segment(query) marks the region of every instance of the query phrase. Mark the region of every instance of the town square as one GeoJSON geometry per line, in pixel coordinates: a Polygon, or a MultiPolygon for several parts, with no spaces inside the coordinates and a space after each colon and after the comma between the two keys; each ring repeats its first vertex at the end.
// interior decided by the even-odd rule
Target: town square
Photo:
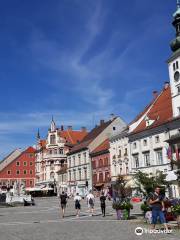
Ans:
{"type": "Polygon", "coordinates": [[[2,3],[1,10],[1,25],[2,37],[0,41],[1,62],[0,77],[2,83],[0,93],[0,240],[48,240],[65,239],[70,240],[93,239],[121,240],[146,239],[180,239],[180,0],[157,1],[158,3],[146,2],[142,0],[132,0],[132,3],[119,0],[71,0],[33,1],[2,3]]]}

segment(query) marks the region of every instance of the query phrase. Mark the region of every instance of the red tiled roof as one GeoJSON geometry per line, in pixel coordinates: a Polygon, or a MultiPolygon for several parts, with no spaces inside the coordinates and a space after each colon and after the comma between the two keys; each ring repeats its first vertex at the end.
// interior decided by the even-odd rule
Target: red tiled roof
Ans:
{"type": "Polygon", "coordinates": [[[81,142],[73,147],[70,152],[70,154],[80,151],[83,149],[86,149],[91,142],[105,129],[115,120],[113,119],[114,120],[110,120],[106,122],[104,122],[99,126],[98,126],[91,130],[81,142]]]}
{"type": "Polygon", "coordinates": [[[66,130],[60,131],[59,133],[60,137],[64,138],[64,140],[65,138],[67,142],[73,145],[74,145],[82,141],[84,137],[88,134],[86,131],[76,131],[68,129],[66,130]]]}
{"type": "Polygon", "coordinates": [[[46,140],[40,140],[40,144],[42,147],[46,147],[46,140]]]}
{"type": "Polygon", "coordinates": [[[107,139],[102,143],[93,151],[92,152],[91,154],[96,154],[106,151],[108,151],[110,147],[109,140],[110,139],[107,139]]]}
{"type": "Polygon", "coordinates": [[[35,153],[36,151],[33,147],[29,146],[31,147],[26,148],[24,152],[29,153],[35,153]]]}
{"type": "Polygon", "coordinates": [[[164,89],[163,90],[156,99],[151,105],[151,108],[149,112],[148,112],[146,116],[148,117],[150,121],[153,120],[154,120],[154,122],[148,126],[146,126],[146,120],[144,119],[140,122],[138,126],[136,127],[132,133],[136,133],[139,132],[152,128],[159,126],[167,122],[171,119],[173,118],[172,105],[171,95],[171,91],[170,86],[168,88],[164,89]]]}

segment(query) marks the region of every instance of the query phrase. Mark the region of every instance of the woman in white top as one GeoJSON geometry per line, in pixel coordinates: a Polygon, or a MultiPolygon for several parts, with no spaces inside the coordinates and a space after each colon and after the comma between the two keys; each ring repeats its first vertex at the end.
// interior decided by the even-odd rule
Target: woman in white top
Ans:
{"type": "Polygon", "coordinates": [[[93,195],[91,190],[90,189],[89,193],[86,198],[87,198],[87,202],[90,214],[90,216],[93,216],[94,210],[94,205],[95,199],[94,195],[93,195]]]}

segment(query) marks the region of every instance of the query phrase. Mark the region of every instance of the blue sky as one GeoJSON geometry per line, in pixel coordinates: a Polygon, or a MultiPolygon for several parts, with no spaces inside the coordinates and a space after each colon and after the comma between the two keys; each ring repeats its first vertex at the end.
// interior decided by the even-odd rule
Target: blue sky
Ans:
{"type": "Polygon", "coordinates": [[[1,83],[0,92],[0,158],[16,147],[24,147],[35,143],[35,137],[38,127],[44,138],[53,114],[58,125],[72,125],[76,130],[82,126],[92,127],[102,118],[107,119],[111,113],[121,116],[127,122],[131,121],[136,115],[152,98],[152,90],[160,91],[165,81],[169,80],[166,61],[171,54],[169,43],[176,33],[171,25],[172,15],[176,8],[176,0],[161,0],[155,1],[133,0],[129,1],[115,0],[42,0],[16,1],[1,1],[0,14],[0,28],[1,32],[0,43],[0,79],[1,83]]]}

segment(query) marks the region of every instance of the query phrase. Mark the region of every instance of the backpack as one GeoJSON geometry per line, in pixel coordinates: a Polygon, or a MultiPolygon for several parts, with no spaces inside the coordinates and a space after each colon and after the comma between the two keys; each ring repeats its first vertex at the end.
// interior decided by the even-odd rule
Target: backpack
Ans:
{"type": "Polygon", "coordinates": [[[67,203],[66,198],[68,197],[64,194],[63,194],[61,195],[60,196],[61,202],[62,204],[66,204],[67,203]]]}
{"type": "Polygon", "coordinates": [[[93,199],[91,197],[89,200],[89,204],[92,205],[94,204],[93,199]]]}
{"type": "Polygon", "coordinates": [[[75,204],[76,206],[80,205],[80,203],[78,199],[75,200],[75,204]]]}

